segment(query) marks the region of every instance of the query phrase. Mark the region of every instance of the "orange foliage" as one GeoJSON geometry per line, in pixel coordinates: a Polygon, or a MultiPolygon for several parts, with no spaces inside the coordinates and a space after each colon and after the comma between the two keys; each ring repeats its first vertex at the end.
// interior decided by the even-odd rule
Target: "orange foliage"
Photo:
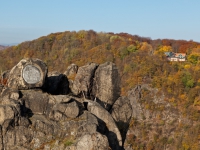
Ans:
{"type": "Polygon", "coordinates": [[[4,80],[0,79],[0,84],[5,85],[3,86],[7,85],[7,83],[8,79],[2,79],[4,80]]]}

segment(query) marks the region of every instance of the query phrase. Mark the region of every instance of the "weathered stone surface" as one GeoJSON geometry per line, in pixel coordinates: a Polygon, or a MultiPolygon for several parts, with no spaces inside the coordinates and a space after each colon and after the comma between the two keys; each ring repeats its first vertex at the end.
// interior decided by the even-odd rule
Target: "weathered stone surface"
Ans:
{"type": "Polygon", "coordinates": [[[142,120],[143,115],[142,117],[143,112],[141,104],[139,103],[141,96],[141,86],[136,86],[136,87],[129,91],[128,96],[128,100],[129,98],[131,103],[132,109],[132,117],[134,118],[138,118],[136,119],[142,120]]]}
{"type": "MultiPolygon", "coordinates": [[[[71,102],[75,102],[77,105],[77,107],[74,108],[77,108],[78,107],[79,110],[75,109],[75,112],[73,113],[82,114],[85,109],[83,103],[82,104],[82,99],[72,96],[66,95],[49,95],[49,100],[48,104],[47,113],[45,114],[50,114],[50,118],[54,118],[53,116],[56,114],[62,118],[64,119],[66,116],[59,111],[56,111],[56,106],[59,105],[63,105],[64,108],[64,105],[67,105],[71,103],[71,102]],[[53,109],[53,113],[52,111],[53,109]],[[77,112],[78,111],[80,112],[77,112]]],[[[69,109],[68,107],[67,111],[69,109]]],[[[74,117],[73,115],[72,119],[74,117]]],[[[73,108],[72,105],[71,107],[73,108]]]]}
{"type": "Polygon", "coordinates": [[[78,69],[78,66],[75,64],[71,64],[71,65],[67,67],[67,70],[63,73],[69,78],[73,76],[77,73],[78,69]]]}
{"type": "Polygon", "coordinates": [[[86,120],[88,121],[84,123],[78,128],[78,132],[80,132],[77,134],[83,133],[81,134],[85,133],[89,133],[91,134],[96,132],[97,130],[97,126],[99,126],[99,123],[97,117],[94,116],[94,115],[87,111],[83,111],[85,112],[79,117],[79,119],[86,120]]]}
{"type": "Polygon", "coordinates": [[[87,102],[87,107],[88,111],[95,115],[96,116],[104,122],[105,122],[107,129],[108,127],[108,132],[106,134],[108,138],[110,146],[111,146],[111,148],[116,150],[121,149],[122,145],[122,138],[119,130],[114,120],[109,112],[105,110],[101,105],[96,102],[88,100],[85,100],[86,104],[87,102]]]}
{"type": "Polygon", "coordinates": [[[73,83],[78,70],[78,66],[75,64],[71,64],[70,67],[69,65],[67,69],[63,74],[67,76],[69,83],[69,88],[72,89],[73,83]]]}
{"type": "Polygon", "coordinates": [[[47,67],[45,63],[38,59],[23,59],[15,66],[11,69],[9,76],[8,83],[8,87],[10,88],[22,90],[23,89],[28,89],[42,87],[45,81],[46,76],[47,72],[47,67]]]}
{"type": "Polygon", "coordinates": [[[8,70],[4,71],[1,75],[1,79],[6,80],[9,78],[10,70],[8,70]]]}
{"type": "Polygon", "coordinates": [[[132,107],[130,103],[130,100],[126,97],[121,97],[119,98],[118,98],[116,102],[114,104],[111,110],[111,114],[117,125],[121,133],[123,140],[124,141],[126,137],[126,133],[127,133],[130,121],[132,117],[132,107]]]}
{"type": "Polygon", "coordinates": [[[53,102],[53,105],[61,103],[66,103],[73,99],[74,98],[68,95],[49,95],[49,99],[53,102]]]}
{"type": "Polygon", "coordinates": [[[0,105],[0,125],[3,125],[7,119],[8,120],[11,122],[11,120],[13,120],[15,116],[15,112],[11,106],[5,105],[6,106],[0,105]]]}
{"type": "Polygon", "coordinates": [[[94,80],[93,87],[92,91],[93,95],[97,101],[99,103],[105,108],[108,110],[109,110],[114,103],[118,98],[120,95],[120,77],[116,65],[110,62],[106,62],[106,63],[99,65],[99,66],[96,71],[95,74],[94,80]]]}
{"type": "Polygon", "coordinates": [[[64,74],[60,74],[59,72],[51,72],[49,73],[48,74],[47,83],[46,88],[45,86],[47,92],[51,94],[57,95],[60,94],[68,94],[70,91],[69,86],[69,82],[67,78],[64,74]]]}
{"type": "Polygon", "coordinates": [[[54,126],[52,122],[47,119],[44,115],[33,115],[30,120],[31,120],[32,124],[32,127],[36,130],[42,132],[47,135],[51,134],[53,135],[56,129],[54,129],[54,126]]]}
{"type": "Polygon", "coordinates": [[[1,94],[2,98],[9,98],[7,99],[11,98],[10,99],[18,100],[20,96],[19,91],[14,89],[6,88],[3,89],[1,94]]]}
{"type": "Polygon", "coordinates": [[[62,121],[60,122],[62,127],[63,127],[63,133],[64,131],[67,136],[68,134],[68,137],[74,137],[76,139],[80,137],[85,134],[89,133],[90,134],[97,132],[98,129],[96,128],[100,125],[99,124],[97,117],[90,113],[91,112],[85,111],[84,112],[84,113],[75,119],[70,119],[67,121],[62,121]]]}
{"type": "Polygon", "coordinates": [[[24,113],[35,114],[46,114],[48,106],[48,103],[49,99],[47,94],[42,92],[43,91],[37,90],[23,90],[22,93],[23,95],[22,100],[24,100],[25,105],[25,109],[26,109],[24,113]]]}
{"type": "Polygon", "coordinates": [[[73,102],[67,103],[61,103],[54,105],[53,110],[51,115],[50,113],[50,116],[51,118],[56,120],[57,121],[62,120],[60,119],[71,118],[76,118],[79,114],[79,108],[76,102],[74,100],[73,102]]]}
{"type": "Polygon", "coordinates": [[[30,143],[34,135],[32,130],[29,129],[23,126],[15,126],[15,128],[13,129],[8,130],[4,136],[3,137],[3,145],[4,149],[9,150],[9,149],[13,149],[14,150],[16,147],[16,149],[20,147],[21,147],[25,148],[30,149],[30,143]]]}
{"type": "Polygon", "coordinates": [[[107,150],[109,149],[109,145],[108,140],[106,136],[99,134],[101,133],[95,132],[97,133],[90,134],[86,134],[81,137],[80,138],[78,141],[75,145],[75,150],[90,150],[94,149],[99,150],[107,150]]]}
{"type": "Polygon", "coordinates": [[[71,89],[74,94],[76,95],[83,94],[83,92],[85,97],[90,97],[91,92],[92,88],[94,73],[98,65],[95,63],[88,63],[87,65],[80,67],[79,68],[77,74],[73,83],[72,89],[71,89]]]}
{"type": "Polygon", "coordinates": [[[115,121],[118,123],[118,122],[129,123],[130,120],[132,116],[132,108],[130,102],[130,100],[126,97],[120,97],[114,104],[111,110],[111,114],[115,121]]]}
{"type": "MultiPolygon", "coordinates": [[[[76,150],[89,149],[87,150],[94,149],[106,150],[111,148],[117,150],[122,148],[122,141],[120,133],[110,113],[94,101],[91,101],[84,103],[84,98],[79,95],[84,93],[85,97],[90,97],[91,91],[93,84],[93,80],[97,64],[93,63],[90,63],[80,68],[75,79],[74,86],[75,91],[74,95],[68,93],[69,88],[67,84],[64,84],[68,81],[67,76],[56,72],[50,73],[47,80],[45,81],[47,70],[45,65],[37,64],[42,62],[35,59],[26,59],[21,61],[10,71],[8,87],[3,87],[0,97],[0,149],[22,149],[26,150],[30,149],[63,150],[72,149],[76,150]],[[40,82],[42,77],[45,77],[41,85],[40,82]]],[[[66,73],[68,76],[72,76],[77,73],[76,67],[72,65],[66,73]]]]}

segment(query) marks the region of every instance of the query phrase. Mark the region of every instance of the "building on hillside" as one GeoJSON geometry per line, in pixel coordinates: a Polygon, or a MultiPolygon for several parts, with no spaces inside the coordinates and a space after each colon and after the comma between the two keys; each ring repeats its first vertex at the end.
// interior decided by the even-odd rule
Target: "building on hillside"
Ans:
{"type": "Polygon", "coordinates": [[[168,60],[171,61],[186,61],[186,53],[179,53],[169,52],[165,52],[165,56],[166,55],[168,60]]]}

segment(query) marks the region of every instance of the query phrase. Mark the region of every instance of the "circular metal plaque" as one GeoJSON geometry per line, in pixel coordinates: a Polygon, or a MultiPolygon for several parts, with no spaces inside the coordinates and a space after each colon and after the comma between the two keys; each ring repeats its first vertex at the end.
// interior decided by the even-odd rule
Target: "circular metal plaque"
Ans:
{"type": "Polygon", "coordinates": [[[41,74],[39,69],[36,67],[32,65],[27,65],[23,70],[23,79],[29,84],[35,84],[39,82],[41,78],[41,74]]]}

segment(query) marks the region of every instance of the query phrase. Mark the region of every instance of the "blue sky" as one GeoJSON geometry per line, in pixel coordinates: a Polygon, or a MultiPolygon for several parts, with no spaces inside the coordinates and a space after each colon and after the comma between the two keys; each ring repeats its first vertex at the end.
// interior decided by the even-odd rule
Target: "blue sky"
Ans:
{"type": "Polygon", "coordinates": [[[32,40],[55,32],[70,31],[89,30],[91,29],[98,32],[112,32],[116,33],[125,32],[134,35],[149,37],[153,39],[162,38],[192,40],[200,42],[200,0],[122,0],[73,0],[17,0],[0,0],[0,44],[9,44],[32,40]]]}

